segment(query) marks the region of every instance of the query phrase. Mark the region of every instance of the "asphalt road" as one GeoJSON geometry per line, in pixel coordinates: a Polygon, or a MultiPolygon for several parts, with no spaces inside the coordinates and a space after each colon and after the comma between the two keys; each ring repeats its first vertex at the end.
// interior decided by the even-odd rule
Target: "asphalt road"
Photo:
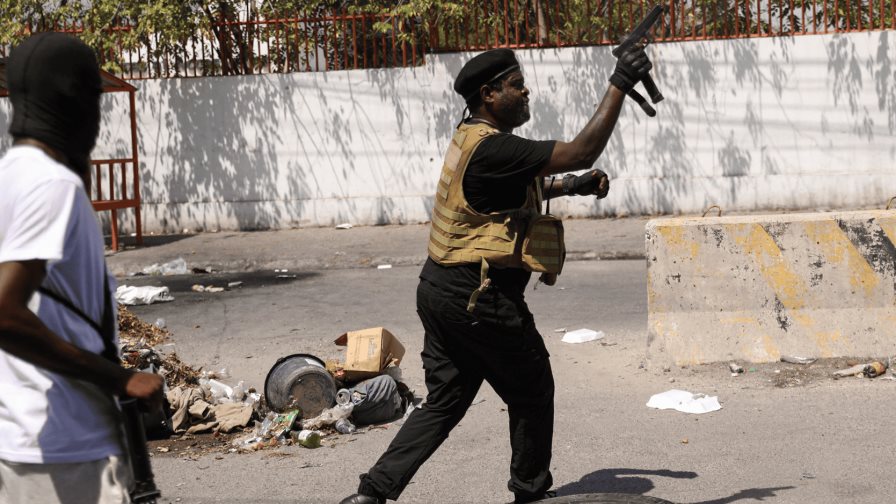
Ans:
{"type": "MultiPolygon", "coordinates": [[[[600,492],[644,494],[684,503],[780,502],[785,503],[874,503],[890,501],[896,489],[892,475],[894,418],[890,406],[896,381],[854,379],[818,382],[795,388],[775,388],[769,375],[774,366],[733,378],[724,363],[685,369],[657,370],[645,360],[647,314],[644,261],[570,261],[557,286],[528,291],[527,297],[551,354],[557,388],[553,472],[560,495],[600,492]],[[724,409],[700,416],[646,408],[650,395],[674,388],[717,395],[724,409]],[[605,346],[597,342],[573,345],[560,342],[559,328],[604,330],[605,346]]],[[[420,358],[422,331],[413,303],[418,265],[381,270],[370,268],[295,272],[296,278],[279,279],[273,271],[224,275],[122,279],[121,284],[169,284],[176,301],[132,309],[146,321],[165,318],[183,361],[209,369],[228,368],[233,378],[261,388],[268,370],[278,357],[299,352],[330,358],[342,355],[332,341],[346,330],[384,325],[408,348],[402,365],[405,383],[425,395],[420,358]],[[188,290],[193,283],[222,285],[235,280],[244,281],[241,287],[224,293],[198,293],[188,290]]],[[[396,426],[340,437],[333,446],[314,450],[292,447],[247,454],[211,454],[195,460],[155,456],[153,465],[166,502],[203,503],[334,503],[355,490],[358,475],[374,462],[395,434],[396,426]]],[[[509,453],[506,411],[496,394],[485,385],[468,413],[439,451],[421,468],[399,502],[416,503],[501,503],[513,499],[506,487],[509,453]]]]}

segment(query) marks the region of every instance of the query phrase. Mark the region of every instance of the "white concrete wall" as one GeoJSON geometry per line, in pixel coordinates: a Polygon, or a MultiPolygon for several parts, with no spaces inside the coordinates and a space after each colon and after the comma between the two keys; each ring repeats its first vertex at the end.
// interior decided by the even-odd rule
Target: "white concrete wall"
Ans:
{"type": "MultiPolygon", "coordinates": [[[[428,219],[443,152],[464,105],[451,89],[453,78],[471,54],[429,55],[427,65],[418,68],[236,77],[136,81],[145,230],[242,229],[329,225],[342,222],[361,224],[421,222],[428,219]]],[[[714,203],[729,211],[789,209],[836,209],[881,207],[896,191],[896,65],[896,37],[891,31],[842,35],[659,44],[651,47],[655,79],[666,98],[652,120],[629,100],[604,156],[595,164],[613,177],[611,195],[600,203],[586,197],[552,204],[553,212],[574,216],[695,213],[714,203]]],[[[517,133],[535,139],[571,139],[585,123],[602,95],[615,62],[608,46],[518,51],[532,94],[532,120],[517,133]]],[[[128,135],[125,95],[105,99],[106,120],[96,157],[125,153],[128,135]]],[[[4,125],[9,112],[0,106],[0,125],[4,125]]]]}

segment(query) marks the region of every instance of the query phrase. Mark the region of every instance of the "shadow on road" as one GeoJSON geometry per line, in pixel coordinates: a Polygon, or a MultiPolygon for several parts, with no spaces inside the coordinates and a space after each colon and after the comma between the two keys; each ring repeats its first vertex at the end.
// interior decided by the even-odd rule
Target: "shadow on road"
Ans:
{"type": "MultiPolygon", "coordinates": [[[[675,471],[664,469],[654,470],[644,469],[613,468],[599,470],[583,476],[579,481],[566,484],[555,489],[559,496],[594,493],[610,493],[645,494],[653,490],[656,486],[648,476],[656,476],[683,479],[694,479],[698,477],[698,473],[691,471],[675,471]]],[[[778,492],[795,488],[791,485],[782,487],[756,488],[742,490],[728,497],[690,503],[688,504],[725,504],[747,500],[762,500],[776,497],[778,492]]]]}
{"type": "Polygon", "coordinates": [[[794,486],[779,487],[759,488],[742,490],[728,497],[704,501],[695,502],[689,504],[724,504],[731,503],[743,500],[753,500],[762,501],[768,498],[772,498],[777,496],[776,492],[784,490],[794,489],[794,486]]]}
{"type": "Polygon", "coordinates": [[[693,479],[697,477],[697,473],[690,471],[674,471],[663,469],[656,470],[619,468],[597,470],[584,476],[578,481],[564,485],[556,489],[559,495],[565,495],[583,493],[598,493],[596,492],[642,494],[652,490],[656,487],[650,479],[642,476],[659,476],[686,479],[693,479]]]}

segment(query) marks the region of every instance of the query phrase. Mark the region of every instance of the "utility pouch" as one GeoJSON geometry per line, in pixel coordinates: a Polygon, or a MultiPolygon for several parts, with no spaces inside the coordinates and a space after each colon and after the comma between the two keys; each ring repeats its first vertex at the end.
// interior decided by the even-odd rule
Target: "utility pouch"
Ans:
{"type": "Polygon", "coordinates": [[[521,250],[523,264],[530,271],[557,275],[561,272],[566,256],[566,251],[564,241],[564,231],[562,221],[550,214],[532,216],[527,227],[521,250]]]}

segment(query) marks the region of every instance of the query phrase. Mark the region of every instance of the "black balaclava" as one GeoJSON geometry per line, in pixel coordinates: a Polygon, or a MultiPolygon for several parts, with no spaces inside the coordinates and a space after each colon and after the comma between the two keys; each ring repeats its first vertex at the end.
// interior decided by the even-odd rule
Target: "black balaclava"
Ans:
{"type": "Polygon", "coordinates": [[[29,37],[12,51],[7,61],[7,82],[14,115],[8,132],[15,138],[34,138],[63,153],[68,159],[69,167],[80,174],[88,173],[90,152],[94,147],[100,124],[100,95],[102,87],[98,64],[94,52],[81,41],[71,36],[59,33],[41,33],[29,37]]]}

